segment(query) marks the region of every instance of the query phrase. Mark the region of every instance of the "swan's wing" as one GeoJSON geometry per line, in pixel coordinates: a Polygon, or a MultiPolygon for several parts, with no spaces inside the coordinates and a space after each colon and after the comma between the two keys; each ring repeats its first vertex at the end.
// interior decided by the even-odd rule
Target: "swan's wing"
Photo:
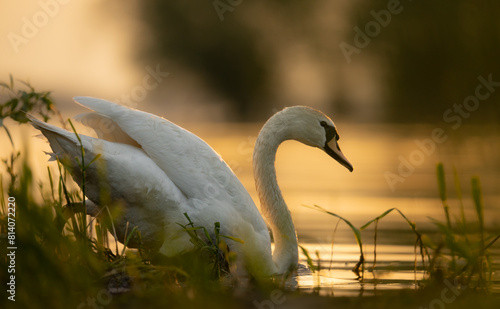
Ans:
{"type": "MultiPolygon", "coordinates": [[[[177,223],[186,224],[186,219],[181,212],[188,200],[175,185],[141,149],[126,144],[114,143],[79,134],[85,153],[85,165],[89,164],[97,155],[101,156],[86,169],[86,195],[90,200],[99,205],[113,201],[119,201],[123,206],[123,220],[115,222],[119,238],[124,237],[127,220],[130,224],[129,232],[134,226],[138,226],[144,242],[157,249],[162,246],[162,253],[172,255],[185,250],[190,247],[188,234],[181,230],[177,223]],[[103,200],[103,189],[108,194],[107,201],[103,200]]],[[[82,176],[77,158],[81,158],[81,151],[80,144],[75,134],[40,121],[33,117],[28,115],[33,126],[40,131],[48,140],[55,156],[66,160],[72,168],[71,175],[77,184],[81,186],[82,176]]]]}
{"type": "Polygon", "coordinates": [[[138,143],[151,158],[186,195],[191,198],[218,197],[223,200],[234,199],[235,203],[243,206],[254,205],[248,193],[229,167],[212,148],[197,136],[165,119],[148,113],[132,109],[104,100],[87,97],[75,97],[75,101],[88,108],[113,120],[124,132],[138,143]]]}
{"type": "Polygon", "coordinates": [[[100,114],[93,112],[79,114],[73,118],[80,122],[84,125],[94,130],[99,138],[102,139],[113,142],[128,144],[140,148],[140,145],[128,135],[110,118],[100,114]]]}
{"type": "Polygon", "coordinates": [[[147,154],[165,173],[188,198],[189,202],[182,211],[189,214],[197,226],[203,226],[212,232],[214,222],[220,222],[227,235],[238,237],[245,240],[245,244],[236,251],[245,252],[241,255],[249,257],[254,253],[265,255],[270,255],[270,241],[267,226],[250,196],[235,174],[216,152],[206,143],[197,136],[165,119],[148,113],[132,109],[104,100],[85,97],[76,97],[75,100],[82,105],[113,120],[123,131],[138,143],[147,154]]]}

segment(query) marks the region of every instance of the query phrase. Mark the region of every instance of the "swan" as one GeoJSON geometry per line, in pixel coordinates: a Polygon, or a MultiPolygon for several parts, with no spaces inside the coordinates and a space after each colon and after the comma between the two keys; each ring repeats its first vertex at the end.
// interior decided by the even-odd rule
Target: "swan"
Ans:
{"type": "Polygon", "coordinates": [[[231,169],[213,149],[199,137],[167,120],[152,114],[119,105],[105,100],[88,97],[74,97],[75,101],[92,111],[75,117],[85,125],[95,130],[98,138],[79,134],[81,144],[75,134],[29,116],[32,126],[41,131],[48,141],[52,150],[51,159],[56,157],[63,158],[73,167],[71,174],[76,183],[80,185],[82,180],[77,158],[81,158],[81,145],[86,150],[84,159],[87,164],[100,155],[86,170],[86,206],[88,215],[95,216],[105,203],[100,192],[106,191],[111,201],[120,201],[122,212],[120,218],[115,221],[117,237],[122,240],[128,226],[137,228],[141,233],[143,245],[168,257],[174,256],[193,249],[188,235],[179,225],[188,223],[184,213],[188,215],[196,226],[203,226],[209,231],[213,230],[214,222],[220,222],[221,234],[241,239],[242,243],[230,239],[226,241],[229,249],[237,254],[237,269],[243,268],[252,277],[262,277],[288,273],[298,266],[298,243],[292,218],[278,185],[274,163],[278,146],[286,140],[296,140],[310,146],[320,148],[351,172],[353,168],[338,146],[339,135],[332,120],[319,111],[305,106],[288,107],[273,115],[261,129],[254,148],[253,163],[255,181],[261,205],[262,216],[248,193],[231,169]],[[271,250],[271,237],[264,218],[266,218],[274,237],[275,249],[271,250]]]}

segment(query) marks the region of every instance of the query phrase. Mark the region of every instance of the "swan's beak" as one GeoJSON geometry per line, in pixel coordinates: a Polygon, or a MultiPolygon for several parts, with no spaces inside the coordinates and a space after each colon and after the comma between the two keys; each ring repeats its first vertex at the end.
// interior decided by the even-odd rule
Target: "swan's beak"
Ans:
{"type": "Polygon", "coordinates": [[[337,138],[333,138],[328,142],[326,142],[324,148],[325,152],[345,167],[351,172],[353,171],[353,167],[352,165],[347,159],[342,152],[340,148],[336,139],[337,138]]]}

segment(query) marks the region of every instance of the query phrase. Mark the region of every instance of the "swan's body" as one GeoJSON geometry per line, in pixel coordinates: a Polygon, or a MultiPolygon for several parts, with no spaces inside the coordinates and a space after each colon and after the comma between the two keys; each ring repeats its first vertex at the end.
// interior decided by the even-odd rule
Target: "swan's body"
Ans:
{"type": "MultiPolygon", "coordinates": [[[[220,222],[221,233],[244,240],[244,244],[227,239],[230,250],[237,253],[239,263],[252,275],[258,277],[285,273],[297,266],[298,258],[297,240],[291,216],[278,187],[274,165],[277,148],[282,141],[292,139],[323,149],[352,172],[352,166],[342,154],[337,144],[338,136],[332,121],[321,112],[305,107],[290,107],[276,114],[265,124],[257,140],[254,153],[254,171],[263,213],[270,225],[274,235],[275,251],[271,252],[271,240],[266,224],[248,193],[229,167],[210,146],[193,134],[162,118],[143,112],[131,109],[103,100],[77,96],[76,101],[95,112],[79,116],[82,122],[96,131],[99,138],[80,135],[86,156],[84,162],[90,162],[98,153],[102,156],[86,170],[86,196],[92,202],[88,206],[88,214],[95,215],[97,206],[106,203],[101,200],[103,185],[113,201],[120,200],[124,211],[119,222],[115,222],[118,237],[124,234],[128,221],[130,227],[138,227],[145,245],[167,256],[173,256],[192,249],[188,234],[176,223],[187,224],[184,213],[188,214],[196,226],[204,226],[208,231],[212,231],[214,222],[220,222]],[[98,167],[105,167],[106,181],[102,181],[103,176],[98,167]]],[[[77,183],[81,184],[81,177],[75,158],[80,156],[80,144],[74,134],[32,118],[32,125],[46,136],[55,155],[69,158],[75,168],[72,175],[77,183]]]]}

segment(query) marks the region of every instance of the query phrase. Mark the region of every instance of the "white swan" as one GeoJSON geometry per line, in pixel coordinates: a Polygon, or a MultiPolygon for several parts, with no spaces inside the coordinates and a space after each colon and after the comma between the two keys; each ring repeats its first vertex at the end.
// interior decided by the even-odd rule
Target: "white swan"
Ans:
{"type": "MultiPolygon", "coordinates": [[[[285,273],[296,268],[298,261],[298,248],[296,234],[292,219],[278,186],[274,164],[277,148],[283,141],[293,139],[313,147],[318,147],[351,171],[352,166],[342,153],[337,142],[339,138],[334,123],[322,113],[311,108],[300,106],[287,108],[273,115],[263,127],[256,142],[253,159],[255,181],[261,204],[261,209],[273,232],[275,248],[272,253],[270,235],[263,218],[246,190],[229,167],[209,145],[192,133],[160,117],[103,100],[87,97],[76,97],[75,101],[94,111],[77,117],[86,125],[95,129],[99,138],[80,135],[86,156],[85,162],[89,162],[99,153],[101,157],[86,170],[87,213],[94,215],[102,201],[103,186],[113,200],[120,200],[123,206],[123,217],[115,223],[119,239],[123,239],[127,221],[130,227],[138,226],[145,245],[167,256],[173,256],[192,249],[188,234],[176,223],[187,224],[183,213],[187,213],[196,226],[204,226],[208,231],[212,231],[214,222],[220,222],[221,233],[241,239],[245,244],[227,240],[230,250],[237,253],[239,267],[244,267],[252,276],[259,277],[285,273]],[[99,166],[104,166],[106,173],[99,172],[99,166]],[[101,181],[104,173],[107,181],[101,181]]],[[[71,175],[77,183],[81,184],[81,175],[75,159],[80,157],[80,145],[74,134],[31,117],[32,125],[41,131],[48,140],[55,156],[69,158],[75,168],[71,175]]]]}

